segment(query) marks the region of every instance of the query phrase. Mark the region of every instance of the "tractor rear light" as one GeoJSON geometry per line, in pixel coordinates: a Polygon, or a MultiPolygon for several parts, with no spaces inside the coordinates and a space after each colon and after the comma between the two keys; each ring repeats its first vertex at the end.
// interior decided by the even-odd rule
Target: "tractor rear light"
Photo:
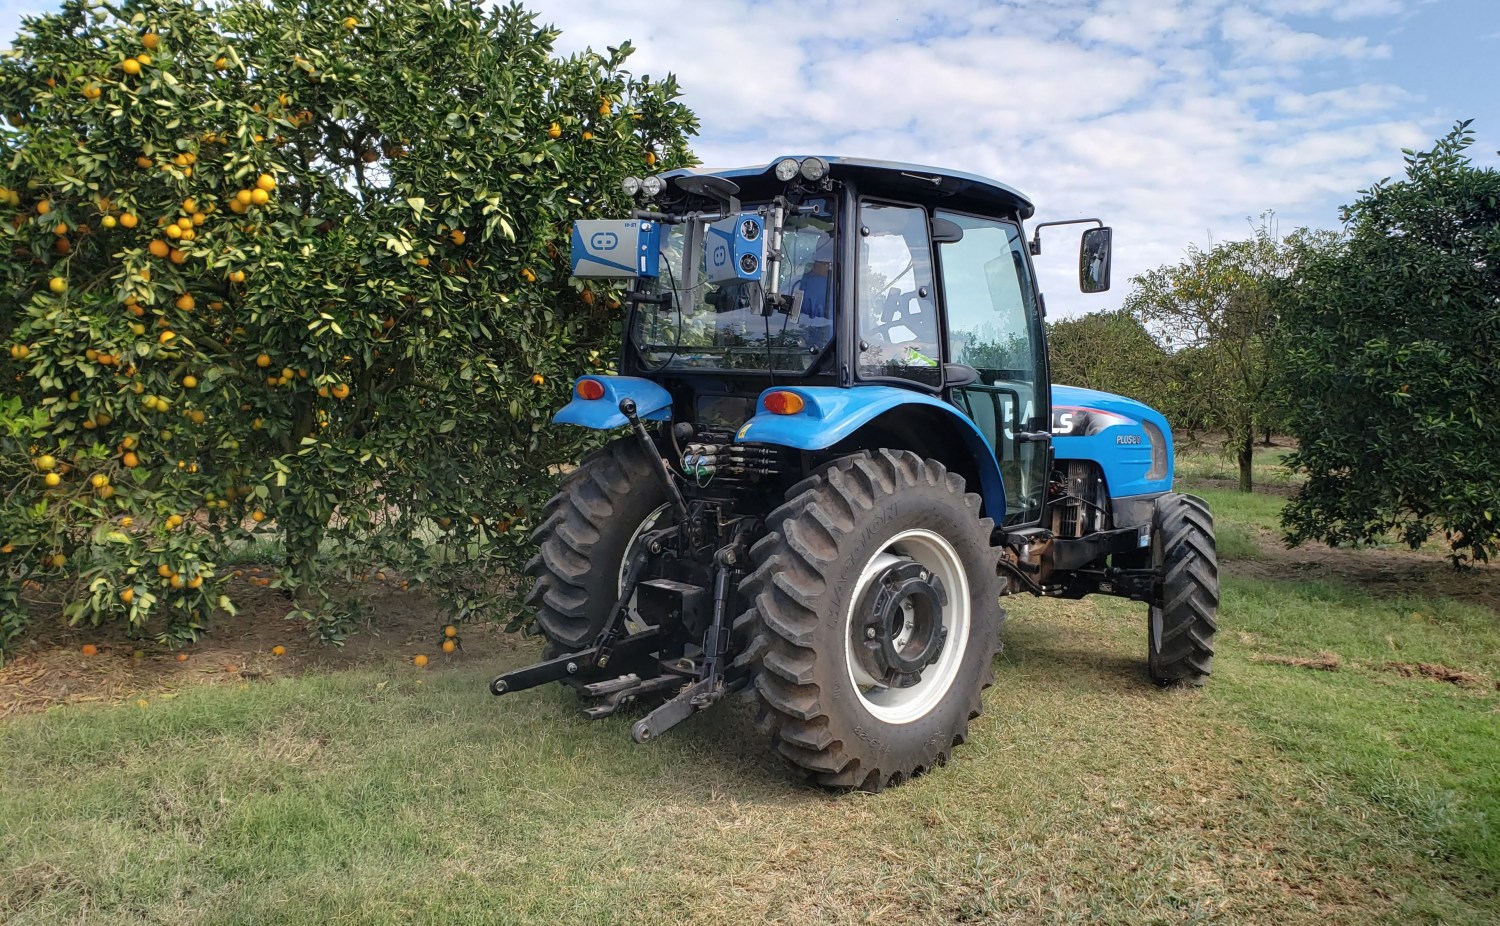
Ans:
{"type": "Polygon", "coordinates": [[[781,415],[792,415],[801,412],[805,407],[805,400],[799,394],[785,391],[776,391],[767,394],[764,400],[764,404],[768,412],[781,415]]]}
{"type": "Polygon", "coordinates": [[[578,381],[575,387],[575,393],[580,399],[589,400],[603,399],[605,392],[604,385],[597,380],[585,378],[578,381]]]}

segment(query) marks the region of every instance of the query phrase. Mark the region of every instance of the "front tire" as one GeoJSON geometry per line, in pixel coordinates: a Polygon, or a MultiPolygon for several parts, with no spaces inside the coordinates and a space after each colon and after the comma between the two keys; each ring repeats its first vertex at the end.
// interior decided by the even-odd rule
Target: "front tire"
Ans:
{"type": "Polygon", "coordinates": [[[994,522],[979,516],[980,500],[939,463],[905,451],[882,450],[848,456],[797,485],[767,520],[768,533],[750,551],[755,568],[740,584],[749,608],[734,624],[746,643],[738,664],[750,669],[775,750],[824,785],[878,791],[945,762],[981,709],[980,692],[992,682],[998,632],[1004,616],[999,606],[998,550],[989,543],[994,522]]]}
{"type": "Polygon", "coordinates": [[[531,538],[540,550],[524,569],[535,581],[525,603],[535,608],[538,626],[548,642],[549,653],[571,652],[589,646],[602,630],[619,598],[628,550],[655,518],[660,519],[667,508],[666,492],[651,469],[652,463],[634,437],[618,439],[584,460],[566,479],[544,510],[545,518],[531,538]]]}
{"type": "Polygon", "coordinates": [[[1163,603],[1149,607],[1148,622],[1149,674],[1159,684],[1203,685],[1211,671],[1219,589],[1213,517],[1205,501],[1191,495],[1168,493],[1155,500],[1152,529],[1152,564],[1160,576],[1163,603]]]}

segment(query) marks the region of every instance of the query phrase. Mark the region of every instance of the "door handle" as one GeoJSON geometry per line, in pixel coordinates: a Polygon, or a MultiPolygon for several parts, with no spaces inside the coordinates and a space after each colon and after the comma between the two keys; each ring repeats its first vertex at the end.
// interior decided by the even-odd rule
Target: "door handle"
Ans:
{"type": "Polygon", "coordinates": [[[1049,431],[1021,431],[1016,434],[1016,439],[1019,443],[1048,442],[1052,440],[1053,436],[1049,431]]]}

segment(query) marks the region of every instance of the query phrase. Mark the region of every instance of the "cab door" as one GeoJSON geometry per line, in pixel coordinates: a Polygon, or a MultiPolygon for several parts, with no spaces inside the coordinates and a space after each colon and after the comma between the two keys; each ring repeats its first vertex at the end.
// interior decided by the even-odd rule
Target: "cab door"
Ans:
{"type": "Polygon", "coordinates": [[[945,241],[937,245],[946,318],[948,362],[973,368],[978,381],[948,389],[949,399],[972,419],[988,439],[1000,463],[1007,496],[1004,524],[1011,527],[1037,523],[1042,517],[1050,455],[1050,388],[1046,381],[1045,343],[1024,241],[1019,223],[938,211],[935,216],[958,225],[964,231],[959,241],[945,241]]]}

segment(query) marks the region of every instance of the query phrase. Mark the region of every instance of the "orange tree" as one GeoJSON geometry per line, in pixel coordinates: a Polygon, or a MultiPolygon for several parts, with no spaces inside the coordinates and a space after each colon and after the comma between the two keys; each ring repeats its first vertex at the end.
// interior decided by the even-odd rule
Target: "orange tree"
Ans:
{"type": "Polygon", "coordinates": [[[604,365],[621,316],[616,294],[569,279],[566,261],[571,220],[628,209],[617,190],[622,176],[689,163],[687,137],[696,127],[671,77],[656,81],[622,69],[630,47],[554,57],[555,32],[515,5],[487,11],[477,0],[282,0],[69,2],[58,13],[27,21],[0,73],[0,246],[5,250],[0,346],[0,645],[19,630],[26,611],[59,605],[73,621],[121,619],[170,639],[190,638],[212,612],[234,608],[220,563],[228,550],[262,537],[282,542],[286,566],[276,575],[291,612],[333,639],[348,625],[347,581],[379,563],[436,586],[449,608],[462,614],[495,601],[497,576],[517,566],[559,464],[577,457],[580,437],[548,424],[575,374],[604,365]]]}

